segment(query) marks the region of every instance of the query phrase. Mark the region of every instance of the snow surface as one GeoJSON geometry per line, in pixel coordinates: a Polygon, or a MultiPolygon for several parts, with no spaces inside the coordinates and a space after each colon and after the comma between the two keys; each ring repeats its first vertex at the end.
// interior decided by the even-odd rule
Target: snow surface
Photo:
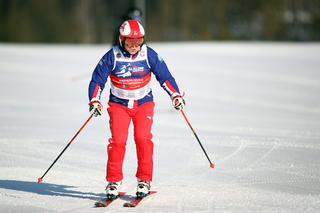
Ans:
{"type": "MultiPolygon", "coordinates": [[[[240,43],[200,42],[196,43],[157,43],[149,44],[164,58],[185,95],[187,105],[185,112],[216,167],[211,169],[192,132],[180,113],[172,109],[171,101],[153,77],[153,86],[156,104],[153,132],[155,145],[153,189],[158,191],[157,195],[147,200],[135,210],[122,208],[123,201],[118,201],[108,208],[93,209],[94,202],[104,195],[105,179],[106,147],[109,134],[107,112],[101,117],[92,119],[39,185],[38,180],[88,117],[87,88],[92,71],[102,55],[109,49],[109,45],[34,45],[0,44],[0,123],[0,212],[211,212],[320,212],[320,43],[240,43]]],[[[122,190],[133,196],[136,186],[135,172],[136,166],[135,149],[131,130],[128,142],[124,168],[125,177],[122,190]]],[[[103,101],[107,102],[108,92],[107,88],[103,94],[103,101]]]]}

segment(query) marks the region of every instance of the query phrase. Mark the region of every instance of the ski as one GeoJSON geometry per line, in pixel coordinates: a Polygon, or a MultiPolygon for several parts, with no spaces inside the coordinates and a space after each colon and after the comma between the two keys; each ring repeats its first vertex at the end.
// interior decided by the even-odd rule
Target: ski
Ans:
{"type": "Polygon", "coordinates": [[[117,198],[113,199],[108,199],[106,198],[102,200],[95,202],[95,205],[93,205],[97,208],[103,207],[107,207],[116,200],[120,198],[126,194],[125,192],[119,192],[119,196],[117,198]]]}
{"type": "Polygon", "coordinates": [[[134,197],[134,199],[130,201],[123,204],[123,207],[133,208],[138,206],[141,202],[149,197],[154,194],[158,192],[154,191],[150,191],[148,195],[147,196],[142,198],[134,197]]]}

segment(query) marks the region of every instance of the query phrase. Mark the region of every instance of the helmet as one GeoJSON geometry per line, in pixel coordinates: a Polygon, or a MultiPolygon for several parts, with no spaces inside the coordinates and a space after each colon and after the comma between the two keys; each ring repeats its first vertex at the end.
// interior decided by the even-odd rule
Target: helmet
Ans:
{"type": "Polygon", "coordinates": [[[119,31],[120,33],[119,39],[121,46],[123,42],[124,42],[125,38],[143,38],[145,34],[145,32],[143,26],[136,20],[128,20],[124,22],[123,23],[120,27],[119,31]]]}
{"type": "Polygon", "coordinates": [[[123,23],[120,27],[119,32],[120,30],[120,36],[122,36],[128,38],[140,38],[144,37],[145,33],[143,26],[136,20],[128,20],[124,22],[123,23]]]}

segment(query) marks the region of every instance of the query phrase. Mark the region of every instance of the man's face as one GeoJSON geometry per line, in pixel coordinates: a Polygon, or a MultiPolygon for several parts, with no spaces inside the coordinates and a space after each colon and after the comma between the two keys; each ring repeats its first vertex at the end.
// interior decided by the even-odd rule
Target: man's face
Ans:
{"type": "Polygon", "coordinates": [[[125,41],[125,49],[132,55],[136,54],[140,49],[140,47],[142,44],[144,40],[143,38],[126,38],[125,41]]]}

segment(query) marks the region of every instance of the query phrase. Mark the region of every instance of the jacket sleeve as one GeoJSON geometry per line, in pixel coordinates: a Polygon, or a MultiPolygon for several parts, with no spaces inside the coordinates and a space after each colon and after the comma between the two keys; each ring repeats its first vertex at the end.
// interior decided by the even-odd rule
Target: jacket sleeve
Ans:
{"type": "Polygon", "coordinates": [[[100,100],[100,97],[103,90],[107,81],[107,79],[111,72],[113,68],[114,64],[114,58],[113,49],[111,49],[102,57],[97,65],[94,70],[92,76],[91,80],[89,84],[88,92],[89,100],[90,101],[100,100]]]}
{"type": "Polygon", "coordinates": [[[147,46],[148,57],[148,61],[151,68],[157,80],[165,91],[171,96],[173,96],[180,93],[179,90],[178,86],[174,78],[170,72],[166,64],[163,59],[159,56],[159,54],[155,52],[152,48],[148,47],[147,46]]]}

